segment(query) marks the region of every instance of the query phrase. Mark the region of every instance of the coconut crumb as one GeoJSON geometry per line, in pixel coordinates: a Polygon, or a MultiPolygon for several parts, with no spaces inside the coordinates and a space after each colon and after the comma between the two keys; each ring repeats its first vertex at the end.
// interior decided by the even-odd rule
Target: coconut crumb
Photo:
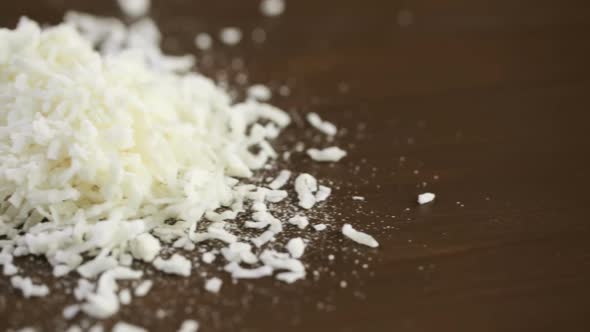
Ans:
{"type": "Polygon", "coordinates": [[[184,257],[178,254],[174,254],[170,259],[166,260],[159,257],[153,262],[155,268],[163,272],[170,274],[174,274],[182,276],[190,276],[191,272],[191,262],[184,257]]]}
{"type": "Polygon", "coordinates": [[[151,4],[151,0],[117,0],[120,8],[126,16],[134,18],[145,16],[148,12],[150,8],[151,4]]]}
{"type": "Polygon", "coordinates": [[[206,33],[201,33],[197,34],[194,41],[196,46],[199,50],[203,51],[211,49],[211,48],[213,44],[213,40],[210,34],[206,33]]]}
{"type": "Polygon", "coordinates": [[[124,322],[120,322],[116,323],[112,330],[112,332],[147,332],[147,330],[141,327],[124,322]]]}
{"type": "Polygon", "coordinates": [[[337,134],[337,129],[335,125],[329,122],[325,121],[322,120],[317,113],[311,112],[306,115],[306,118],[309,123],[315,128],[321,132],[329,136],[333,136],[337,134]]]}
{"type": "Polygon", "coordinates": [[[195,320],[185,320],[181,325],[178,331],[179,332],[198,332],[199,328],[199,323],[195,320]]]}
{"type": "Polygon", "coordinates": [[[288,243],[287,244],[287,249],[293,258],[300,258],[303,254],[306,246],[302,238],[298,237],[296,238],[290,239],[288,243]]]}
{"type": "Polygon", "coordinates": [[[262,0],[260,4],[260,10],[263,15],[269,17],[273,17],[280,16],[285,11],[286,3],[285,5],[285,0],[262,0]]]}
{"type": "Polygon", "coordinates": [[[10,279],[13,287],[21,290],[23,294],[26,298],[35,297],[46,297],[49,293],[49,289],[46,285],[42,284],[38,285],[33,284],[30,278],[26,277],[24,278],[20,276],[14,276],[10,279]]]}
{"type": "Polygon", "coordinates": [[[349,224],[345,224],[342,228],[342,233],[347,237],[360,244],[362,244],[370,247],[375,248],[379,246],[378,242],[371,236],[365,233],[356,230],[349,224]]]}
{"type": "Polygon", "coordinates": [[[418,196],[417,202],[422,205],[422,204],[426,204],[433,201],[435,198],[435,194],[431,193],[423,193],[418,196]]]}
{"type": "Polygon", "coordinates": [[[221,28],[219,39],[225,44],[231,46],[237,45],[241,40],[242,38],[242,32],[239,28],[233,27],[227,27],[222,29],[221,28]]]}
{"type": "Polygon", "coordinates": [[[315,161],[322,162],[338,162],[347,155],[347,152],[338,147],[334,146],[320,150],[313,148],[307,150],[308,156],[315,161]]]}
{"type": "Polygon", "coordinates": [[[205,284],[205,289],[210,292],[214,293],[218,293],[221,288],[222,284],[222,280],[220,278],[214,277],[212,278],[207,280],[205,284]]]}
{"type": "Polygon", "coordinates": [[[326,229],[327,227],[327,225],[323,224],[316,224],[312,226],[314,227],[313,228],[317,231],[322,231],[326,229]]]}
{"type": "Polygon", "coordinates": [[[151,289],[153,285],[153,282],[150,280],[144,280],[136,287],[134,291],[134,295],[137,297],[142,297],[147,295],[151,289]]]}

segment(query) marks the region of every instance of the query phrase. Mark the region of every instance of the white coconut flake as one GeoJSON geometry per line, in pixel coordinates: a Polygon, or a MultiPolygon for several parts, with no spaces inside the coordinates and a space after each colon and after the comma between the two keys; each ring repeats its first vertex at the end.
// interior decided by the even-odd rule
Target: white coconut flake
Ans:
{"type": "Polygon", "coordinates": [[[302,238],[298,237],[296,238],[290,239],[288,243],[287,244],[287,249],[293,258],[300,258],[303,254],[306,246],[302,238]]]}
{"type": "Polygon", "coordinates": [[[326,200],[331,195],[332,191],[332,189],[328,187],[321,185],[320,184],[318,191],[316,192],[315,199],[318,203],[326,200]]]}
{"type": "Polygon", "coordinates": [[[274,269],[270,266],[264,265],[256,268],[250,269],[243,268],[236,262],[231,262],[225,266],[224,270],[231,273],[232,278],[237,279],[257,279],[272,275],[274,269]]]}
{"type": "Polygon", "coordinates": [[[119,322],[114,325],[112,332],[147,332],[147,330],[141,327],[124,322],[119,322]]]}
{"type": "Polygon", "coordinates": [[[166,273],[170,274],[174,274],[182,276],[190,276],[191,272],[191,262],[183,256],[177,254],[173,254],[167,261],[159,257],[154,260],[153,265],[159,270],[166,273]]]}
{"type": "Polygon", "coordinates": [[[333,136],[337,134],[337,129],[335,125],[329,122],[325,121],[322,120],[317,113],[311,112],[306,115],[306,118],[309,123],[315,128],[321,132],[329,136],[333,136]]]}
{"type": "Polygon", "coordinates": [[[352,199],[356,201],[364,201],[365,199],[365,197],[361,196],[352,196],[352,199]]]}
{"type": "Polygon", "coordinates": [[[221,288],[222,284],[222,280],[216,277],[213,278],[209,279],[208,279],[205,284],[205,289],[210,292],[214,293],[218,293],[221,288]]]}
{"type": "Polygon", "coordinates": [[[257,237],[253,238],[251,241],[255,246],[259,248],[273,239],[275,235],[275,232],[268,230],[267,230],[257,237]]]}
{"type": "Polygon", "coordinates": [[[260,4],[260,9],[261,13],[265,16],[271,17],[275,17],[281,15],[285,11],[286,3],[285,5],[285,0],[262,0],[260,4]]]}
{"type": "Polygon", "coordinates": [[[378,242],[371,236],[365,233],[356,230],[349,224],[345,224],[342,228],[342,233],[347,237],[356,242],[370,247],[375,248],[379,246],[378,242]]]}
{"type": "Polygon", "coordinates": [[[317,181],[314,177],[309,174],[303,173],[298,176],[295,181],[295,190],[298,196],[299,206],[305,209],[311,209],[315,205],[316,201],[314,194],[318,189],[317,185],[317,181]]]}
{"type": "Polygon", "coordinates": [[[210,264],[215,260],[216,256],[217,255],[213,252],[206,252],[202,254],[202,261],[208,264],[210,264]]]}
{"type": "Polygon", "coordinates": [[[317,231],[322,231],[326,229],[327,227],[327,225],[323,224],[316,224],[312,226],[314,227],[313,228],[317,231]]]}
{"type": "Polygon", "coordinates": [[[307,217],[301,215],[297,215],[292,217],[287,221],[291,224],[296,226],[301,229],[305,229],[309,224],[309,221],[307,217]]]}
{"type": "Polygon", "coordinates": [[[313,148],[307,150],[307,155],[315,161],[322,162],[338,162],[347,155],[347,152],[339,148],[334,146],[335,147],[330,147],[320,150],[313,148]]]}
{"type": "Polygon", "coordinates": [[[199,323],[195,320],[185,320],[181,325],[178,331],[179,332],[198,332],[199,328],[199,323]]]}
{"type": "Polygon", "coordinates": [[[212,47],[213,43],[213,40],[211,36],[207,33],[199,33],[195,38],[194,43],[195,41],[195,44],[198,49],[203,51],[208,50],[212,47]]]}
{"type": "Polygon", "coordinates": [[[137,297],[143,297],[147,295],[151,289],[153,285],[153,281],[149,280],[143,280],[134,290],[134,295],[137,297]]]}
{"type": "Polygon", "coordinates": [[[242,37],[242,32],[239,28],[233,27],[228,27],[221,29],[219,37],[222,42],[227,45],[232,46],[236,45],[241,41],[242,37]]]}
{"type": "Polygon", "coordinates": [[[119,7],[120,7],[124,14],[130,17],[134,18],[146,15],[150,8],[150,0],[118,0],[119,7]]]}
{"type": "Polygon", "coordinates": [[[422,204],[426,204],[432,202],[435,198],[435,194],[431,193],[423,193],[418,196],[417,202],[422,205],[422,204]]]}
{"type": "Polygon", "coordinates": [[[22,277],[17,275],[18,276],[13,276],[10,280],[13,287],[17,289],[20,289],[24,297],[28,298],[33,297],[46,297],[49,293],[49,288],[45,285],[41,284],[39,285],[33,284],[30,278],[26,277],[22,277]]]}
{"type": "Polygon", "coordinates": [[[62,310],[62,314],[64,318],[64,319],[69,320],[73,319],[80,311],[80,307],[78,304],[74,304],[72,305],[67,306],[62,310]]]}
{"type": "Polygon", "coordinates": [[[143,233],[138,236],[130,242],[131,252],[136,259],[142,260],[146,262],[150,262],[159,254],[161,247],[159,240],[152,235],[148,233],[143,233]]]}
{"type": "Polygon", "coordinates": [[[291,172],[287,170],[281,170],[278,176],[269,184],[269,188],[274,189],[272,190],[277,190],[281,188],[286,185],[288,181],[291,176],[291,172]]]}
{"type": "Polygon", "coordinates": [[[247,93],[248,97],[259,101],[266,101],[270,100],[272,96],[272,92],[271,91],[267,86],[260,84],[255,84],[257,85],[253,85],[248,88],[247,93]]]}
{"type": "Polygon", "coordinates": [[[121,304],[126,305],[130,304],[132,300],[131,293],[128,289],[124,289],[119,292],[119,300],[121,304]]]}

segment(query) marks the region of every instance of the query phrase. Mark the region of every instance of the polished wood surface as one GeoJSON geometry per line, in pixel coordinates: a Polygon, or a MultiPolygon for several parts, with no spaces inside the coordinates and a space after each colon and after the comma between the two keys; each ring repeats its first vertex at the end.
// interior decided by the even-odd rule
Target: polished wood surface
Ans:
{"type": "MultiPolygon", "coordinates": [[[[319,276],[289,286],[269,279],[233,283],[227,277],[219,295],[203,291],[203,277],[175,278],[151,272],[157,284],[147,298],[137,299],[106,324],[122,319],[156,331],[174,331],[185,318],[197,319],[207,331],[590,331],[590,172],[588,168],[590,105],[590,5],[587,1],[431,0],[288,0],[286,15],[273,19],[260,16],[256,1],[205,1],[155,0],[153,14],[169,39],[164,43],[169,52],[193,52],[201,58],[200,70],[212,76],[228,70],[234,57],[243,59],[250,81],[291,86],[291,96],[274,98],[272,102],[298,115],[314,110],[347,130],[336,141],[349,149],[349,157],[334,166],[315,165],[298,155],[286,166],[295,171],[308,171],[339,186],[331,200],[312,217],[333,225],[326,233],[315,237],[306,259],[310,271],[319,270],[319,276]],[[247,30],[246,39],[239,47],[216,46],[212,52],[198,53],[191,42],[196,32],[212,32],[230,24],[247,30]],[[382,246],[371,250],[343,240],[337,227],[346,221],[374,235],[382,246]],[[416,195],[427,190],[438,194],[435,203],[417,207],[416,195]],[[258,26],[268,32],[265,44],[252,43],[248,33],[258,26]],[[166,317],[156,318],[156,308],[166,309],[166,317]],[[367,197],[365,202],[351,200],[353,194],[367,197]]],[[[0,277],[0,329],[35,326],[48,330],[63,330],[67,325],[61,318],[61,308],[73,300],[59,289],[71,287],[76,278],[51,283],[52,295],[45,299],[25,300],[0,277]]],[[[0,24],[12,27],[22,14],[47,23],[57,23],[68,8],[108,15],[118,15],[113,1],[7,0],[0,2],[0,24]]],[[[321,146],[311,130],[294,125],[277,144],[291,148],[296,135],[321,146]]],[[[46,262],[27,259],[18,262],[41,278],[51,280],[46,262]]]]}

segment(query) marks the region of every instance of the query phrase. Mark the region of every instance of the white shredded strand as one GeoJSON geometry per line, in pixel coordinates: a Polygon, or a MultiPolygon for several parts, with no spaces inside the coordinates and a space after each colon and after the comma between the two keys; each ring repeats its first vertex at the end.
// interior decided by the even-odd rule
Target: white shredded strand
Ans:
{"type": "Polygon", "coordinates": [[[349,224],[345,224],[342,228],[342,233],[347,237],[356,242],[370,247],[375,248],[379,246],[378,242],[370,235],[356,230],[349,224]]]}

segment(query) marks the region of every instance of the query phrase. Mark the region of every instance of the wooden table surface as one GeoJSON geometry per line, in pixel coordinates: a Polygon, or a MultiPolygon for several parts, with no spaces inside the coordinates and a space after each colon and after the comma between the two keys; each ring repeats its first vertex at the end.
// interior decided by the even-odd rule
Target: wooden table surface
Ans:
{"type": "MultiPolygon", "coordinates": [[[[174,331],[183,319],[197,318],[205,331],[590,331],[590,172],[588,168],[590,105],[590,5],[588,1],[522,0],[402,0],[287,0],[287,12],[279,18],[265,18],[258,12],[257,1],[233,0],[203,1],[155,0],[153,14],[169,38],[164,45],[170,52],[193,52],[201,57],[200,70],[212,76],[228,68],[232,58],[243,58],[250,81],[291,86],[291,96],[273,98],[273,103],[300,115],[314,110],[347,130],[336,141],[349,150],[349,157],[334,166],[316,165],[299,156],[286,166],[295,171],[309,171],[339,187],[329,203],[314,216],[314,221],[326,220],[332,227],[311,246],[305,260],[310,271],[318,270],[320,275],[288,286],[270,279],[231,283],[224,274],[225,285],[217,296],[203,291],[203,278],[196,273],[189,279],[168,277],[152,272],[157,284],[148,297],[136,300],[107,323],[124,320],[158,331],[174,331]],[[215,32],[229,24],[246,30],[245,41],[238,47],[216,46],[213,51],[199,54],[191,42],[197,31],[215,32]],[[347,221],[375,236],[382,245],[376,250],[343,241],[337,227],[347,221]],[[416,195],[426,190],[438,194],[434,204],[417,206],[416,195]],[[257,27],[265,29],[268,39],[263,45],[252,42],[248,33],[257,27]],[[165,318],[156,318],[156,308],[166,309],[165,318]],[[367,201],[352,201],[351,195],[363,195],[367,201]]],[[[34,325],[48,331],[65,329],[60,309],[73,300],[59,290],[76,282],[73,278],[51,283],[52,295],[44,299],[25,300],[10,286],[6,277],[0,277],[0,330],[34,325]]],[[[107,15],[118,15],[113,1],[38,0],[0,1],[0,25],[13,26],[21,14],[49,24],[58,22],[67,8],[107,15]]],[[[291,147],[295,134],[313,140],[312,131],[293,126],[277,144],[291,147]]],[[[43,279],[50,271],[42,259],[18,262],[43,279]]]]}

